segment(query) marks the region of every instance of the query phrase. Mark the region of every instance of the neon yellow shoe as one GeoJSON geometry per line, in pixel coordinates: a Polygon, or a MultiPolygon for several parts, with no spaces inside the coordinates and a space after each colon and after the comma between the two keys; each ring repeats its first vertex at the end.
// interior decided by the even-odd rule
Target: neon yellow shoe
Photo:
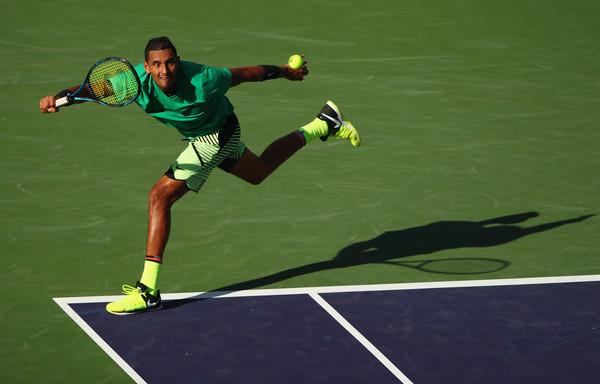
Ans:
{"type": "Polygon", "coordinates": [[[355,127],[350,122],[345,120],[342,114],[336,105],[332,101],[328,101],[317,116],[320,119],[327,122],[329,129],[328,135],[320,137],[325,142],[329,137],[333,137],[350,140],[353,146],[357,147],[361,145],[361,139],[355,127]]]}
{"type": "Polygon", "coordinates": [[[162,301],[160,295],[160,291],[157,291],[156,296],[152,295],[147,292],[147,287],[143,284],[139,282],[136,282],[135,288],[128,285],[122,285],[123,292],[126,296],[120,300],[106,304],[106,310],[111,313],[117,315],[125,315],[150,311],[157,310],[162,308],[162,301]]]}

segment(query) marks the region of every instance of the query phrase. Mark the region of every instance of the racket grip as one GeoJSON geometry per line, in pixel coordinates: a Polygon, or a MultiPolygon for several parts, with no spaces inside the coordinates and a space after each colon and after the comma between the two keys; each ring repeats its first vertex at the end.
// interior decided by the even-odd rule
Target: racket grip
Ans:
{"type": "Polygon", "coordinates": [[[73,97],[69,95],[67,95],[67,96],[56,99],[55,103],[55,107],[69,106],[70,105],[73,103],[73,97]]]}

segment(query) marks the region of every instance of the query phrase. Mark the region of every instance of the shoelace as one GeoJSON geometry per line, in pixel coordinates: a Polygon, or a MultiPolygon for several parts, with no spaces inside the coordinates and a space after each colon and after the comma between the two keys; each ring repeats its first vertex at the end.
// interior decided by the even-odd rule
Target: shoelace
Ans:
{"type": "Polygon", "coordinates": [[[344,123],[346,122],[342,122],[340,129],[336,135],[336,137],[344,139],[352,138],[350,137],[354,136],[352,130],[344,123]]]}
{"type": "Polygon", "coordinates": [[[124,294],[129,295],[133,295],[138,294],[141,292],[135,287],[133,287],[129,285],[123,285],[122,288],[124,294]]]}
{"type": "Polygon", "coordinates": [[[146,308],[146,301],[144,297],[140,291],[136,288],[128,285],[122,285],[123,293],[128,295],[119,301],[127,310],[136,309],[146,308]]]}

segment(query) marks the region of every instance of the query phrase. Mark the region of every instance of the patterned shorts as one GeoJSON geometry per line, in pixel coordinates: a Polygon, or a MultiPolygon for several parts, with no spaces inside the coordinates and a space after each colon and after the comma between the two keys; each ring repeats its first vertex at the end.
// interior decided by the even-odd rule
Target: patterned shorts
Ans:
{"type": "Polygon", "coordinates": [[[229,173],[235,164],[243,155],[245,151],[245,144],[240,140],[241,132],[240,126],[236,116],[232,113],[227,119],[225,123],[218,132],[211,134],[200,136],[190,140],[187,147],[180,155],[165,174],[172,179],[181,180],[185,180],[188,187],[193,191],[198,192],[208,178],[215,167],[219,167],[229,173]]]}

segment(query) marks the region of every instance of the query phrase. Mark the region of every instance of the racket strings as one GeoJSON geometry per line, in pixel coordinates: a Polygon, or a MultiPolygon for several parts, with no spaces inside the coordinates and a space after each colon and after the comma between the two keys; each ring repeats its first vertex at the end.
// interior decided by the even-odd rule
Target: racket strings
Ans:
{"type": "Polygon", "coordinates": [[[112,60],[108,60],[98,64],[90,71],[88,83],[92,92],[97,100],[105,104],[115,106],[127,104],[133,100],[137,95],[139,91],[139,84],[136,76],[131,67],[122,61],[112,60]]]}

